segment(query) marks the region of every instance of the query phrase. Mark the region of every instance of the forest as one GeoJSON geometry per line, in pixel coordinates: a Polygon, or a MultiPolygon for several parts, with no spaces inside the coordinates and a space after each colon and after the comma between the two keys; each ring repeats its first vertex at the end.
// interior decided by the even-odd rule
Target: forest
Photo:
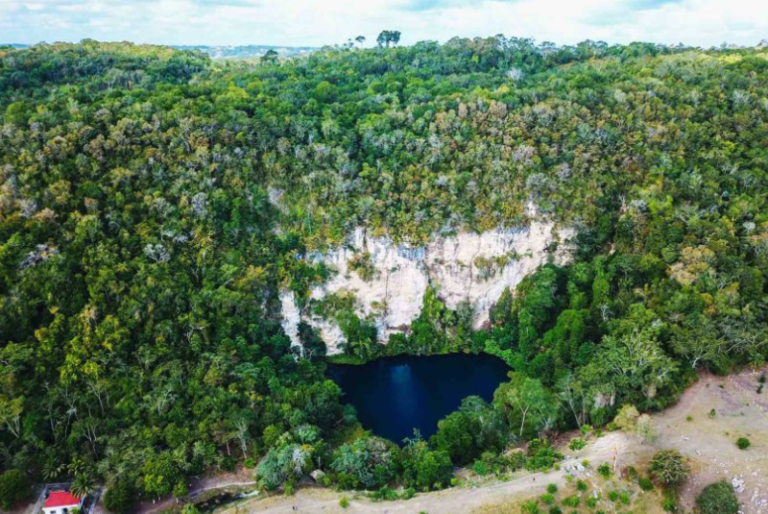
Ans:
{"type": "Polygon", "coordinates": [[[570,47],[499,36],[413,44],[363,49],[353,45],[329,46],[301,58],[215,61],[200,51],[117,43],[41,44],[22,49],[0,47],[0,473],[32,482],[74,480],[73,490],[86,493],[102,482],[110,487],[109,509],[128,513],[136,500],[187,496],[187,478],[250,466],[264,488],[291,491],[302,476],[323,469],[327,486],[385,491],[396,483],[416,492],[451,485],[453,465],[485,470],[549,467],[559,458],[546,441],[563,430],[608,424],[629,404],[644,412],[667,407],[703,368],[722,375],[742,366],[763,364],[768,353],[768,207],[768,50],[701,49],[638,43],[624,46],[588,41],[570,47]],[[430,440],[385,441],[362,430],[336,384],[325,378],[324,344],[310,326],[299,327],[306,352],[294,347],[281,327],[279,291],[287,289],[308,309],[310,289],[335,271],[304,257],[342,242],[356,226],[401,242],[423,243],[435,235],[526,225],[529,202],[543,219],[576,229],[572,263],[542,267],[494,305],[489,326],[473,331],[464,312],[449,310],[432,290],[411,330],[380,346],[373,326],[339,302],[334,311],[342,319],[350,358],[364,360],[395,353],[487,352],[501,357],[515,370],[490,403],[469,397],[430,440]],[[528,441],[524,452],[502,454],[528,441]]]}

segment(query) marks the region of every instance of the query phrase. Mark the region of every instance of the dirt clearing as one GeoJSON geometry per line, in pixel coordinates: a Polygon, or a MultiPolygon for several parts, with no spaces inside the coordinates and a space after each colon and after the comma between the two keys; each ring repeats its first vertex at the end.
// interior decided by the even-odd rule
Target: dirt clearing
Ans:
{"type": "MultiPolygon", "coordinates": [[[[553,483],[561,488],[567,486],[566,469],[586,458],[592,465],[576,475],[597,487],[594,470],[599,464],[609,463],[616,471],[632,464],[643,472],[647,462],[655,452],[664,449],[676,449],[691,459],[693,475],[681,490],[682,507],[689,511],[693,508],[696,496],[704,486],[721,479],[736,484],[743,514],[768,514],[768,390],[758,395],[759,379],[764,370],[723,377],[702,374],[699,381],[684,393],[677,405],[653,416],[653,422],[659,436],[653,444],[642,444],[637,437],[620,432],[609,432],[599,438],[591,439],[583,450],[576,452],[561,448],[566,457],[559,470],[532,474],[520,472],[507,481],[467,482],[461,486],[442,491],[418,495],[410,500],[374,503],[358,493],[314,488],[301,489],[293,497],[277,496],[257,498],[220,509],[217,514],[285,513],[295,512],[332,514],[336,513],[365,514],[444,514],[517,512],[515,506],[530,498],[542,495],[547,485],[553,483]],[[753,445],[748,450],[740,450],[735,443],[738,437],[748,437],[753,445]],[[343,510],[338,504],[342,497],[349,499],[349,506],[343,510]]],[[[645,514],[660,512],[658,493],[648,493],[641,508],[645,514]]]]}

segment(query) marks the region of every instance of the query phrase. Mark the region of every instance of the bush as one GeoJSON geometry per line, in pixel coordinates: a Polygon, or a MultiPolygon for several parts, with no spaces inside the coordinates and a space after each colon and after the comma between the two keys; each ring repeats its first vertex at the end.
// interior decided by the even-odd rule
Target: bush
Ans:
{"type": "Polygon", "coordinates": [[[30,487],[23,473],[18,470],[7,470],[0,477],[0,506],[5,510],[10,510],[13,505],[29,497],[30,493],[30,487]]]}
{"type": "Polygon", "coordinates": [[[747,449],[751,446],[751,442],[748,438],[742,437],[741,437],[737,439],[736,443],[738,448],[742,450],[746,450],[747,449]]]}
{"type": "Polygon", "coordinates": [[[575,495],[573,495],[563,499],[562,502],[563,505],[569,507],[576,508],[580,505],[580,500],[579,496],[575,495]]]}
{"type": "Polygon", "coordinates": [[[349,501],[347,497],[341,497],[339,501],[339,506],[343,509],[345,509],[349,507],[349,501]]]}
{"type": "Polygon", "coordinates": [[[668,512],[677,512],[677,492],[673,489],[669,489],[664,492],[664,499],[661,503],[661,507],[668,512]]]}
{"type": "MultiPolygon", "coordinates": [[[[416,488],[420,490],[439,489],[450,483],[453,473],[453,465],[447,452],[439,450],[431,450],[423,440],[407,446],[402,452],[402,463],[405,485],[416,488]]],[[[491,472],[492,468],[481,461],[477,461],[474,466],[479,475],[481,471],[491,472]]]]}
{"type": "Polygon", "coordinates": [[[599,465],[597,469],[598,473],[604,478],[607,479],[609,478],[611,474],[611,470],[610,466],[606,463],[599,465]]]}
{"type": "Polygon", "coordinates": [[[558,488],[556,484],[549,484],[547,487],[547,492],[551,494],[555,494],[558,490],[558,488]]]}
{"type": "Polygon", "coordinates": [[[642,490],[647,492],[653,490],[654,486],[652,482],[649,478],[645,477],[641,477],[638,481],[639,486],[642,490]]]}
{"type": "Polygon", "coordinates": [[[370,495],[371,499],[375,501],[394,501],[400,498],[396,491],[385,485],[375,492],[370,495]]]}
{"type": "Polygon", "coordinates": [[[732,485],[724,481],[720,481],[712,484],[704,488],[697,498],[696,503],[700,514],[737,514],[739,511],[739,502],[732,485]]]}
{"type": "Polygon", "coordinates": [[[578,451],[582,449],[586,446],[586,442],[583,439],[579,438],[574,438],[576,439],[571,440],[569,446],[569,448],[573,451],[578,451]]]}
{"type": "Polygon", "coordinates": [[[587,491],[588,490],[588,486],[586,482],[582,480],[578,480],[576,486],[577,490],[582,493],[587,491]]]}
{"type": "Polygon", "coordinates": [[[668,486],[675,486],[684,482],[690,474],[690,468],[682,454],[675,450],[666,450],[657,453],[650,462],[648,470],[653,478],[657,481],[668,486]]]}
{"type": "Polygon", "coordinates": [[[133,511],[136,493],[130,481],[126,480],[118,480],[108,488],[104,497],[104,504],[107,510],[115,514],[128,514],[133,511]]]}
{"type": "Polygon", "coordinates": [[[530,500],[523,504],[521,508],[521,514],[541,514],[541,511],[536,501],[530,500]]]}

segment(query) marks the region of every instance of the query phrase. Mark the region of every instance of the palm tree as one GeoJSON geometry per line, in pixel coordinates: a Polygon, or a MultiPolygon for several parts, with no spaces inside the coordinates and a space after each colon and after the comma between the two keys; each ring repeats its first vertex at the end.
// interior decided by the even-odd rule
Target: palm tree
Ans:
{"type": "Polygon", "coordinates": [[[57,464],[55,460],[49,459],[45,464],[42,469],[42,473],[43,477],[46,481],[52,481],[58,478],[61,474],[67,467],[63,464],[57,464]]]}
{"type": "Polygon", "coordinates": [[[95,484],[93,478],[88,474],[81,474],[76,476],[74,481],[71,487],[71,492],[74,496],[78,498],[82,498],[91,494],[95,491],[95,484]]]}

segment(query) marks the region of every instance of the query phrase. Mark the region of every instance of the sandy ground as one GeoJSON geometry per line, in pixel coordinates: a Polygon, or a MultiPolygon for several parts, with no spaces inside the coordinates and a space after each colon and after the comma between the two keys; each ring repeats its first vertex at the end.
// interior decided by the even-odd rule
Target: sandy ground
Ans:
{"type": "MultiPolygon", "coordinates": [[[[641,470],[657,450],[675,448],[690,458],[694,474],[681,490],[682,507],[689,511],[693,508],[695,497],[703,487],[718,480],[743,480],[743,488],[738,494],[741,501],[743,514],[768,514],[768,386],[762,396],[756,393],[761,372],[749,371],[727,377],[718,377],[702,374],[699,381],[684,393],[678,404],[653,417],[658,436],[653,444],[643,444],[634,436],[614,431],[592,441],[580,452],[561,449],[569,460],[579,462],[585,458],[595,466],[605,462],[615,465],[616,470],[631,464],[641,470]],[[741,436],[751,439],[752,447],[745,451],[739,450],[734,442],[741,436]],[[716,413],[713,418],[709,414],[713,408],[716,413]]],[[[257,498],[219,510],[216,514],[273,514],[295,512],[333,514],[337,513],[384,514],[452,514],[471,513],[483,506],[524,499],[542,494],[549,483],[565,484],[565,470],[532,474],[522,473],[505,482],[486,482],[474,486],[466,485],[442,491],[418,495],[410,500],[374,503],[359,494],[316,488],[301,489],[292,497],[278,496],[257,498]],[[338,507],[341,496],[349,498],[349,506],[345,510],[338,507]]],[[[584,478],[589,479],[589,471],[584,471],[584,478]]],[[[567,467],[568,459],[561,466],[567,467]]]]}
{"type": "Polygon", "coordinates": [[[696,495],[707,485],[718,480],[744,480],[743,491],[738,493],[744,514],[768,514],[768,385],[762,394],[757,394],[759,376],[768,370],[750,371],[726,377],[702,375],[698,383],[686,391],[676,406],[654,417],[659,436],[655,445],[659,448],[674,448],[691,458],[695,473],[680,491],[684,508],[692,509],[696,495]],[[739,450],[735,443],[738,437],[748,437],[753,446],[747,450],[739,450]],[[714,418],[709,415],[711,409],[715,409],[714,418]]]}
{"type": "MultiPolygon", "coordinates": [[[[408,501],[373,502],[355,492],[339,493],[328,489],[312,488],[301,489],[292,497],[276,496],[251,500],[229,508],[219,510],[216,514],[277,513],[293,512],[295,506],[299,512],[314,513],[406,514],[416,514],[423,512],[430,514],[448,514],[469,513],[484,505],[507,501],[511,498],[522,499],[542,494],[550,482],[562,487],[566,484],[566,471],[553,471],[546,473],[533,473],[521,472],[511,480],[504,482],[488,482],[475,486],[467,485],[436,492],[418,495],[408,501]],[[339,508],[339,499],[345,495],[349,500],[349,506],[345,509],[339,508]]],[[[613,432],[591,442],[589,446],[563,463],[563,469],[569,461],[579,462],[585,458],[594,463],[611,462],[617,455],[621,467],[621,460],[637,458],[635,443],[620,432],[613,432]]],[[[583,477],[588,478],[589,473],[585,472],[583,477]]]]}

